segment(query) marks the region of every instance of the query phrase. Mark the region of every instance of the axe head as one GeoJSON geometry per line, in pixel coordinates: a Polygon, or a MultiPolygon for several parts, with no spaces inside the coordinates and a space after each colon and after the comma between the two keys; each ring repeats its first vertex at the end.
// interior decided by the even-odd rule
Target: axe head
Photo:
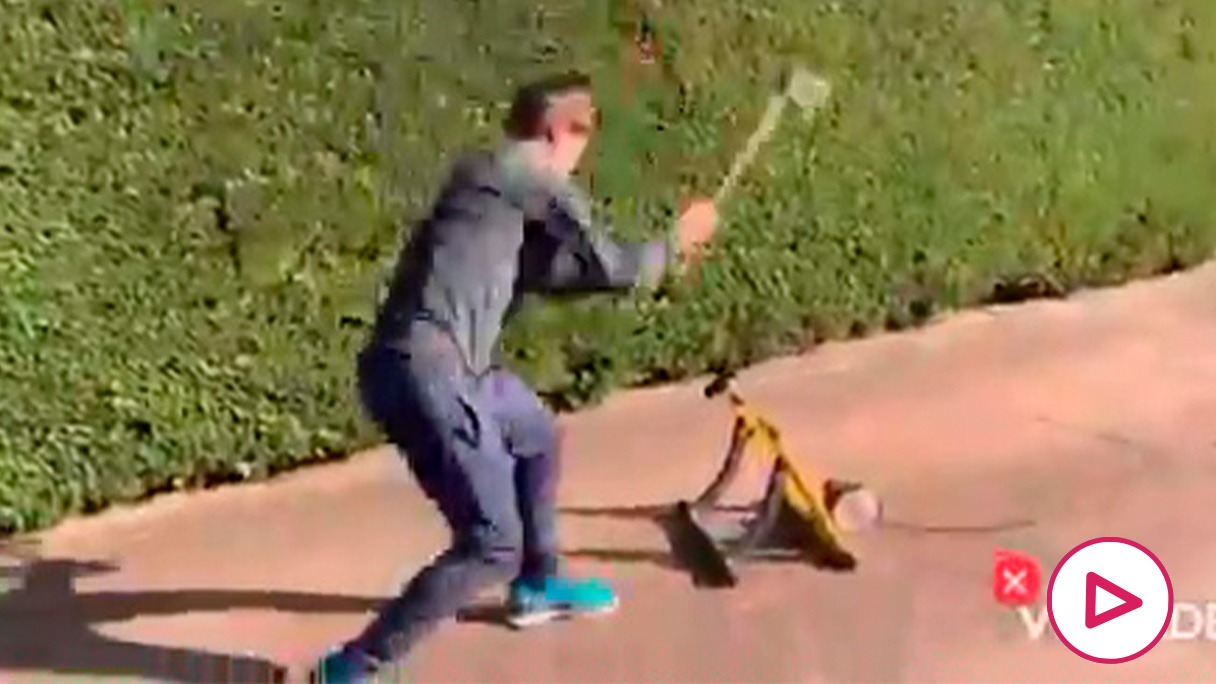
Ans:
{"type": "Polygon", "coordinates": [[[790,101],[803,110],[804,115],[809,116],[822,107],[827,101],[831,94],[831,85],[827,80],[812,72],[802,67],[796,67],[788,76],[786,91],[790,101]]]}

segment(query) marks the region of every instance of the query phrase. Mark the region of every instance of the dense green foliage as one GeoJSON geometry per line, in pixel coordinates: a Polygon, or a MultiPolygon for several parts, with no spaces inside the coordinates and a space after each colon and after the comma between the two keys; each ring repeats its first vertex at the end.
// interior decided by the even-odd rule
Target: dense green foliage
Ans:
{"type": "Polygon", "coordinates": [[[647,1],[297,0],[0,0],[0,530],[32,529],[69,514],[216,477],[253,477],[359,446],[375,436],[358,420],[350,365],[404,227],[422,212],[453,150],[490,141],[513,83],[552,67],[583,66],[597,76],[606,123],[587,178],[614,223],[631,236],[656,235],[681,195],[710,192],[752,127],[783,65],[802,60],[835,84],[833,107],[814,123],[790,115],[726,211],[724,237],[695,286],[677,285],[658,294],[532,307],[512,330],[509,345],[524,372],[561,403],[576,405],[618,386],[687,375],[720,363],[743,363],[819,340],[912,323],[934,312],[983,301],[1004,281],[1037,274],[1066,289],[1143,275],[1205,259],[1216,241],[1216,4],[1210,0],[751,0],[665,0],[646,15],[661,48],[658,64],[638,65],[629,55],[647,1]]]}

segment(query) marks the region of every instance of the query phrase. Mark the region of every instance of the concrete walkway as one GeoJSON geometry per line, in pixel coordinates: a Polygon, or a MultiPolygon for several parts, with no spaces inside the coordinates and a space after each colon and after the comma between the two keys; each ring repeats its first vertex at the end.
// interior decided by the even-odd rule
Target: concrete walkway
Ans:
{"type": "MultiPolygon", "coordinates": [[[[884,496],[889,516],[904,524],[854,538],[862,566],[852,575],[834,575],[792,564],[749,566],[738,590],[700,591],[670,565],[664,535],[639,508],[695,494],[717,466],[729,428],[727,406],[701,398],[702,383],[619,394],[598,409],[567,418],[564,534],[573,570],[612,577],[623,593],[622,611],[612,619],[561,624],[518,635],[490,624],[454,623],[439,632],[410,665],[410,682],[1195,682],[1216,680],[1216,624],[1195,639],[1168,638],[1147,655],[1128,664],[1096,666],[1056,642],[1050,627],[1033,641],[1017,615],[991,599],[993,550],[1000,545],[1037,553],[1048,572],[1072,546],[1096,536],[1119,535],[1144,543],[1165,562],[1179,601],[1216,600],[1216,265],[1185,274],[1059,301],[968,313],[919,331],[824,347],[812,355],[770,362],[741,375],[742,390],[770,410],[803,460],[821,470],[865,481],[884,496]],[[996,526],[1021,520],[1034,523],[989,531],[923,532],[923,526],[996,526]]],[[[441,547],[445,533],[392,454],[380,451],[261,484],[162,498],[148,505],[69,522],[39,538],[21,584],[0,599],[0,682],[96,680],[98,675],[199,682],[223,679],[219,665],[246,651],[277,662],[301,663],[362,625],[373,605],[441,547]]],[[[1195,630],[1176,623],[1175,636],[1195,630]]]]}

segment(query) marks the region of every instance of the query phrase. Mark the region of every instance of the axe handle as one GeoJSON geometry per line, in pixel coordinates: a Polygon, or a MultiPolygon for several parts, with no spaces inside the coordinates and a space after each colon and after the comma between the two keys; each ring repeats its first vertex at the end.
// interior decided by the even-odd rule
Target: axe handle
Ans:
{"type": "Polygon", "coordinates": [[[737,155],[727,176],[714,196],[714,205],[719,205],[734,188],[742,174],[754,159],[762,144],[768,140],[775,131],[788,99],[788,92],[771,96],[767,108],[756,129],[748,140],[746,145],[741,153],[737,155]]]}

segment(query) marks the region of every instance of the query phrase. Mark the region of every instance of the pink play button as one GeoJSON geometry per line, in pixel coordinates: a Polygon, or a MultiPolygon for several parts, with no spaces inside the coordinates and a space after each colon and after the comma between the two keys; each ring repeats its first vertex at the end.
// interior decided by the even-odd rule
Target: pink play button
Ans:
{"type": "Polygon", "coordinates": [[[1139,608],[1143,605],[1143,600],[1131,592],[1119,586],[1094,572],[1090,571],[1086,574],[1085,611],[1085,627],[1092,629],[1139,608]],[[1098,588],[1120,600],[1120,604],[1104,611],[1100,614],[1096,613],[1097,603],[1097,594],[1098,588]]]}
{"type": "Polygon", "coordinates": [[[1047,586],[1047,613],[1052,626],[1061,642],[1080,657],[1099,663],[1124,663],[1142,656],[1159,643],[1168,628],[1173,609],[1173,591],[1168,574],[1160,560],[1141,544],[1120,537],[1101,537],[1084,542],[1065,555],[1053,572],[1047,586]]]}

